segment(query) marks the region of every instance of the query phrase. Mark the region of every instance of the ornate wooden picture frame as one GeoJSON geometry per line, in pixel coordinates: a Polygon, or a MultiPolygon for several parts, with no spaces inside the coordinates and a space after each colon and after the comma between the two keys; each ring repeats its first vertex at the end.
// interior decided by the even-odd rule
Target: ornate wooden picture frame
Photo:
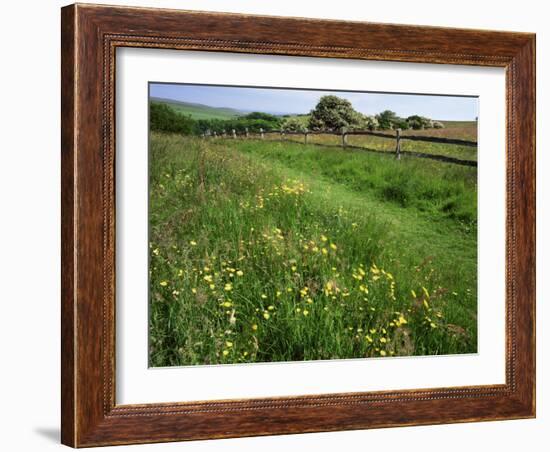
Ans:
{"type": "Polygon", "coordinates": [[[62,8],[62,413],[62,443],[77,447],[340,430],[477,421],[526,418],[535,417],[535,34],[443,28],[152,9],[82,5],[77,4],[62,8]],[[198,402],[175,401],[171,403],[136,405],[115,404],[115,81],[116,49],[123,47],[206,51],[502,67],[506,72],[506,383],[499,385],[335,394],[198,402]]]}

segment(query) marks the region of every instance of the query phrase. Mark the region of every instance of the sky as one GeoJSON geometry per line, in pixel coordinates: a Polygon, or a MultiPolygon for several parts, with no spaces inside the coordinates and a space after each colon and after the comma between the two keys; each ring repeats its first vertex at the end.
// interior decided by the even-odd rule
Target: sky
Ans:
{"type": "Polygon", "coordinates": [[[478,97],[467,97],[432,95],[377,93],[371,92],[324,91],[314,90],[259,88],[177,84],[168,84],[150,83],[150,96],[175,100],[203,104],[214,107],[227,107],[247,111],[258,111],[276,114],[285,114],[308,113],[314,108],[321,96],[332,94],[348,99],[356,110],[364,114],[373,115],[385,110],[391,110],[401,117],[407,117],[416,114],[438,120],[474,120],[478,115],[478,97]]]}

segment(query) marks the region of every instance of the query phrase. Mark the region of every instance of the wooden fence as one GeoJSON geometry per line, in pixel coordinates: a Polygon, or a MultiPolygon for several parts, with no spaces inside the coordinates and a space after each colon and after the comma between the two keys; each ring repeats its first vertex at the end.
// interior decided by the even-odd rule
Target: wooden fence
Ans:
{"type": "Polygon", "coordinates": [[[477,147],[477,142],[465,140],[430,136],[410,135],[403,135],[400,129],[396,129],[394,134],[386,132],[362,131],[348,131],[344,129],[340,132],[326,131],[305,131],[301,132],[279,131],[265,131],[261,128],[258,133],[250,133],[246,128],[244,132],[238,133],[233,129],[229,134],[224,131],[219,134],[215,132],[203,134],[203,138],[215,138],[219,137],[236,139],[241,138],[258,138],[263,140],[278,141],[284,141],[292,137],[300,137],[299,140],[291,139],[292,142],[305,144],[315,144],[316,146],[333,147],[339,147],[353,149],[358,149],[372,152],[388,154],[388,151],[378,150],[356,145],[350,145],[348,142],[348,136],[372,136],[395,140],[395,155],[396,159],[400,159],[402,155],[429,159],[473,167],[477,167],[477,161],[460,159],[453,157],[442,155],[411,151],[405,151],[401,149],[401,141],[405,140],[456,145],[473,147],[477,147]],[[340,145],[321,143],[312,143],[309,138],[316,135],[331,135],[340,137],[340,145]]]}

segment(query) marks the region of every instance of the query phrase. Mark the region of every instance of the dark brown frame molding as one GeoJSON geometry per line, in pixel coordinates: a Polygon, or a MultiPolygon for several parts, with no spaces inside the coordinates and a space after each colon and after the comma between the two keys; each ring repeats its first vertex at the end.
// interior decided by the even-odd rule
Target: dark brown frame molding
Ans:
{"type": "Polygon", "coordinates": [[[535,34],[321,20],[76,4],[62,8],[62,367],[62,443],[76,447],[339,430],[476,421],[528,418],[535,416],[535,34]],[[114,92],[116,47],[140,47],[339,58],[504,67],[506,71],[507,142],[506,155],[506,384],[500,385],[336,394],[310,396],[118,406],[115,402],[115,177],[114,92]]]}

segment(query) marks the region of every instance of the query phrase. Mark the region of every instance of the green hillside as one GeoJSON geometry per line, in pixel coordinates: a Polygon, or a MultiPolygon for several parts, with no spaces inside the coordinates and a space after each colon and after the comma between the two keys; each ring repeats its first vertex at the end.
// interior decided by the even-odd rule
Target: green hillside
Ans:
{"type": "Polygon", "coordinates": [[[223,120],[232,119],[247,113],[236,109],[221,107],[213,107],[202,104],[179,101],[168,99],[151,97],[150,100],[154,102],[167,104],[177,112],[181,114],[188,115],[195,119],[219,119],[223,120]]]}

